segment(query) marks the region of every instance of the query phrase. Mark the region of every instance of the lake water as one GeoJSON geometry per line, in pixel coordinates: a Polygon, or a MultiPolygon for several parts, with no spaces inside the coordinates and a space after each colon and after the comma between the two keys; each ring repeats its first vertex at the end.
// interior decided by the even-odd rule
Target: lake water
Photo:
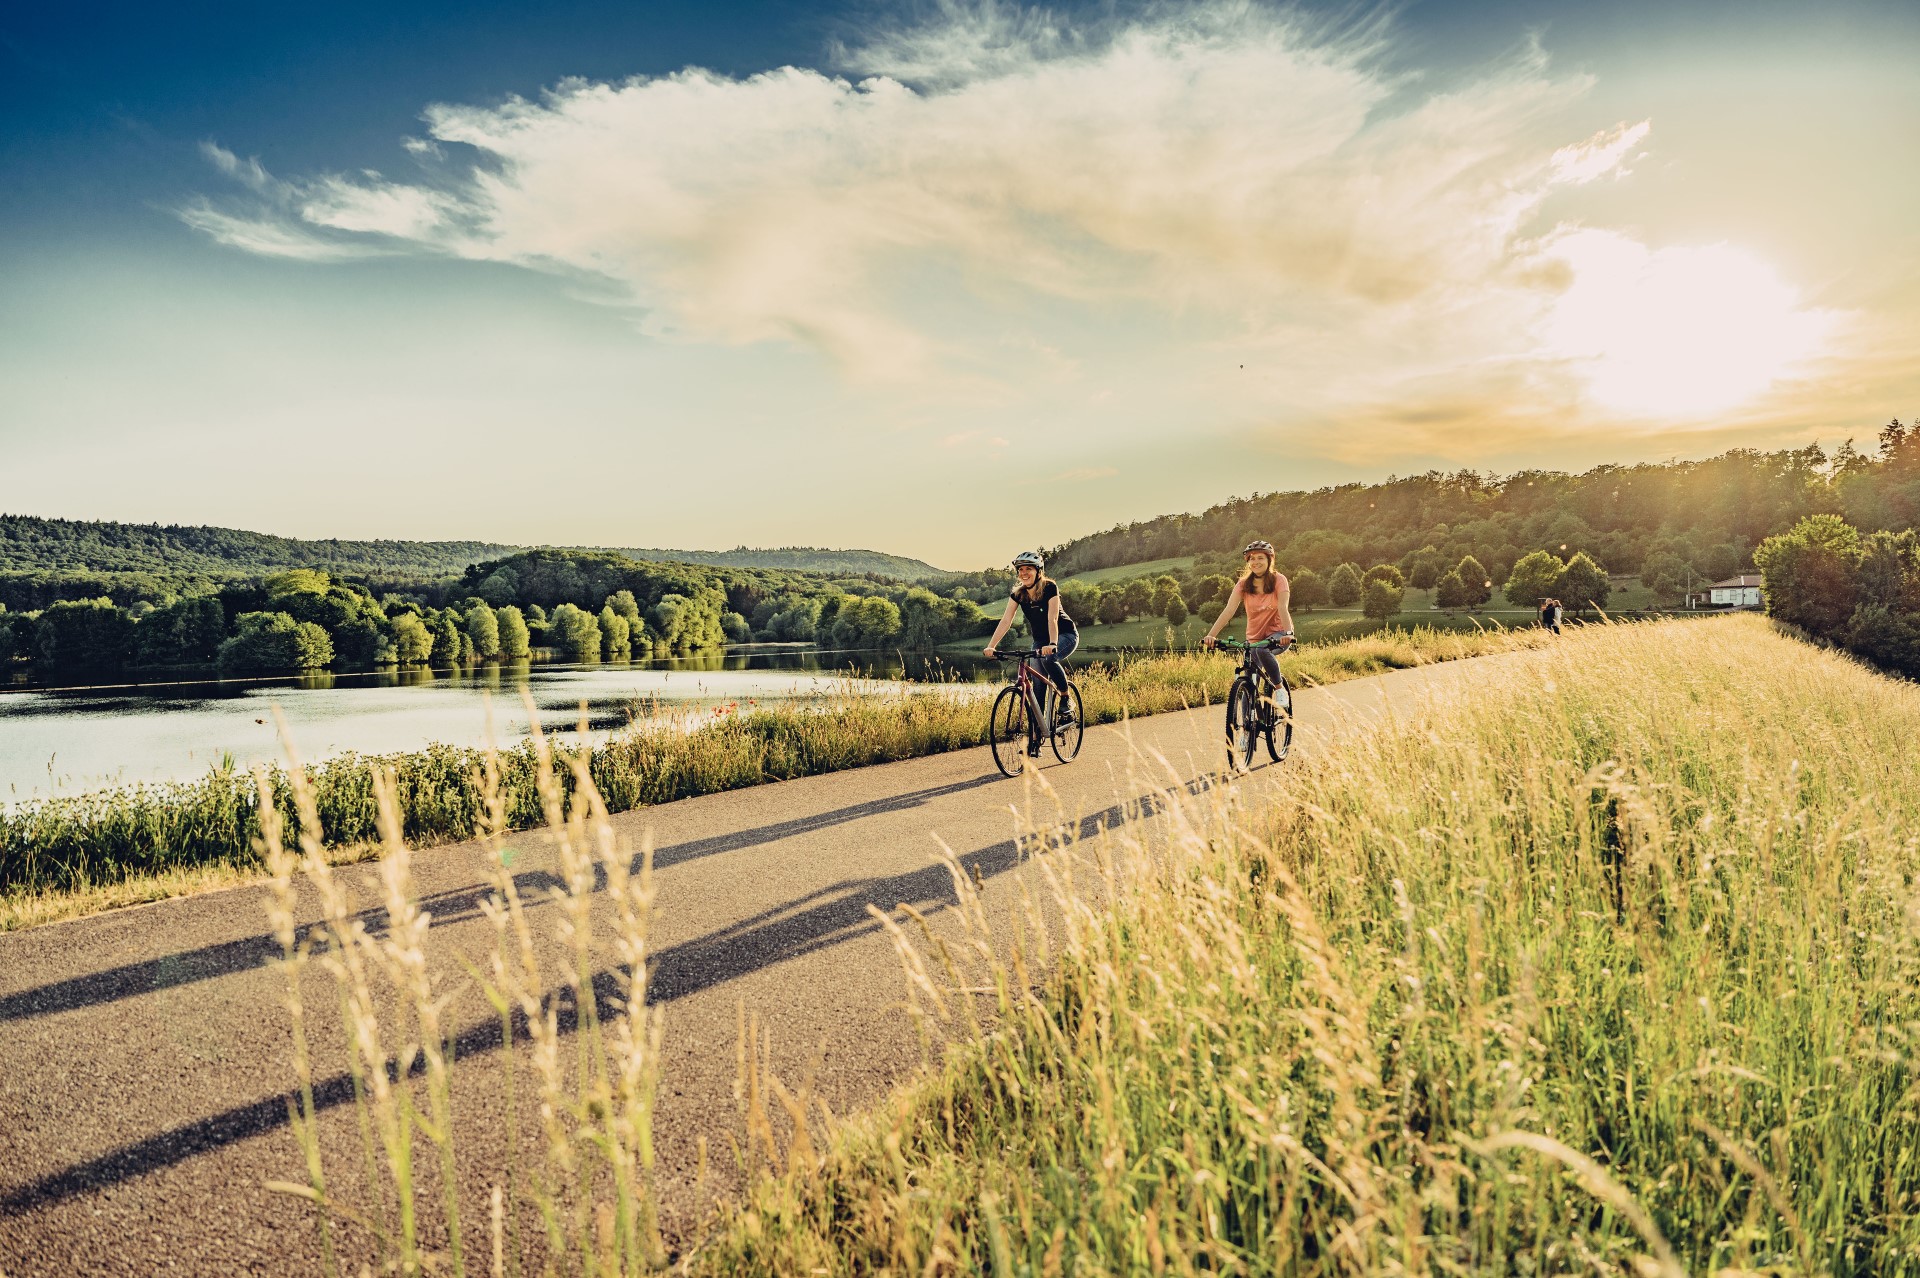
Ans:
{"type": "Polygon", "coordinates": [[[590,733],[623,729],[638,720],[676,720],[723,706],[743,708],[845,693],[933,690],[945,682],[993,679],[1000,673],[993,664],[845,653],[779,652],[589,665],[526,663],[451,671],[412,670],[260,680],[209,680],[91,688],[49,688],[0,691],[0,803],[131,783],[191,779],[231,756],[240,769],[284,759],[272,711],[280,708],[303,759],[312,761],[347,752],[388,754],[434,743],[485,745],[490,707],[495,738],[503,746],[523,738],[530,728],[523,696],[531,696],[543,729],[572,730],[585,707],[590,733]]]}

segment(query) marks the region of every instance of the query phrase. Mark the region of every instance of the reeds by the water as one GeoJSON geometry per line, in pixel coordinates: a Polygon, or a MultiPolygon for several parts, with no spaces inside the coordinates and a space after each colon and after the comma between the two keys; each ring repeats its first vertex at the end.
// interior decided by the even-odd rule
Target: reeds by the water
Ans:
{"type": "Polygon", "coordinates": [[[971,941],[925,952],[898,934],[921,1014],[962,1016],[985,990],[993,1032],[784,1176],[763,1184],[691,1266],[711,1274],[1707,1274],[1920,1274],[1920,776],[1912,766],[1920,691],[1742,620],[1600,628],[1435,691],[1415,710],[1347,735],[1336,751],[1296,753],[1283,794],[1241,786],[1189,799],[1172,790],[1161,843],[1084,846],[1126,886],[1110,913],[1089,908],[1043,856],[1036,866],[1056,905],[1046,975],[1029,971],[1039,938],[1014,942],[954,875],[971,941]]]}
{"type": "MultiPolygon", "coordinates": [[[[287,771],[273,769],[263,792],[248,775],[227,768],[188,783],[125,787],[77,796],[26,801],[0,810],[0,929],[62,916],[78,900],[144,899],[201,885],[209,869],[264,870],[255,849],[263,831],[263,803],[272,803],[284,828],[297,824],[297,804],[287,771]]],[[[958,686],[940,692],[836,696],[819,703],[723,714],[693,731],[630,731],[594,746],[583,765],[611,813],[681,798],[972,746],[984,740],[986,701],[958,686]]],[[[378,847],[382,839],[377,777],[391,777],[393,814],[403,837],[415,846],[471,838],[483,832],[484,801],[473,779],[485,767],[485,751],[436,744],[418,751],[381,757],[341,756],[315,765],[305,774],[325,845],[337,859],[343,850],[378,847]]],[[[1090,722],[1108,722],[1219,701],[1231,676],[1231,663],[1218,656],[1165,654],[1075,669],[1090,722]]],[[[1539,631],[1473,633],[1415,630],[1302,649],[1285,659],[1297,682],[1322,682],[1539,643],[1539,631]]],[[[536,749],[531,742],[498,753],[499,789],[507,825],[522,829],[543,821],[536,749]]],[[[561,773],[562,791],[572,787],[571,773],[561,773]]]]}

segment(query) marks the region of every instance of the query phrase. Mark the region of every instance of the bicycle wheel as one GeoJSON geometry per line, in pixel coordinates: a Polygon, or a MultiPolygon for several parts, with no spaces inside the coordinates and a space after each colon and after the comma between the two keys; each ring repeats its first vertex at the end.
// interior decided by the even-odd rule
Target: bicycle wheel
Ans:
{"type": "Polygon", "coordinates": [[[1008,777],[1018,776],[1022,769],[1028,740],[1028,713],[1018,688],[1010,686],[1002,690],[994,702],[988,726],[989,746],[997,768],[1008,777]]]}
{"type": "Polygon", "coordinates": [[[1078,686],[1069,682],[1067,693],[1056,698],[1054,713],[1055,722],[1051,742],[1053,752],[1060,763],[1071,762],[1078,754],[1084,735],[1084,711],[1078,686]],[[1060,724],[1062,709],[1071,708],[1071,723],[1060,724]]]}
{"type": "Polygon", "coordinates": [[[1293,708],[1290,686],[1282,675],[1273,690],[1265,724],[1264,737],[1269,758],[1276,763],[1284,761],[1288,756],[1293,735],[1293,708]]]}
{"type": "Polygon", "coordinates": [[[1251,681],[1245,678],[1235,680],[1228,695],[1226,717],[1228,755],[1230,768],[1243,769],[1251,766],[1260,735],[1260,716],[1258,702],[1251,681]]]}

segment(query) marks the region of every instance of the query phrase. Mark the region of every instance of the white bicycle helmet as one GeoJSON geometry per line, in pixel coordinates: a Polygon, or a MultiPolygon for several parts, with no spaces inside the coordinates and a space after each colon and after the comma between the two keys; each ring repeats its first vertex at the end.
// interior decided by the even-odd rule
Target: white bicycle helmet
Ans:
{"type": "Polygon", "coordinates": [[[1033,567],[1038,571],[1044,570],[1044,559],[1038,551],[1025,551],[1015,556],[1011,562],[1012,567],[1017,568],[1024,565],[1033,567]]]}

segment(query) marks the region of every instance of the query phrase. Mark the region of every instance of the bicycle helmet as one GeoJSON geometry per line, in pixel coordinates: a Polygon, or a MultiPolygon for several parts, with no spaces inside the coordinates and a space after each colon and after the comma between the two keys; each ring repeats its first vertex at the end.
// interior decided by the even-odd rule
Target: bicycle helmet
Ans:
{"type": "Polygon", "coordinates": [[[1015,568],[1023,565],[1030,566],[1039,571],[1044,569],[1044,560],[1038,551],[1025,551],[1015,556],[1010,565],[1015,568]]]}
{"type": "Polygon", "coordinates": [[[1267,554],[1270,559],[1274,557],[1276,552],[1272,543],[1263,539],[1256,539],[1248,544],[1243,550],[1243,558],[1257,552],[1267,554]]]}

